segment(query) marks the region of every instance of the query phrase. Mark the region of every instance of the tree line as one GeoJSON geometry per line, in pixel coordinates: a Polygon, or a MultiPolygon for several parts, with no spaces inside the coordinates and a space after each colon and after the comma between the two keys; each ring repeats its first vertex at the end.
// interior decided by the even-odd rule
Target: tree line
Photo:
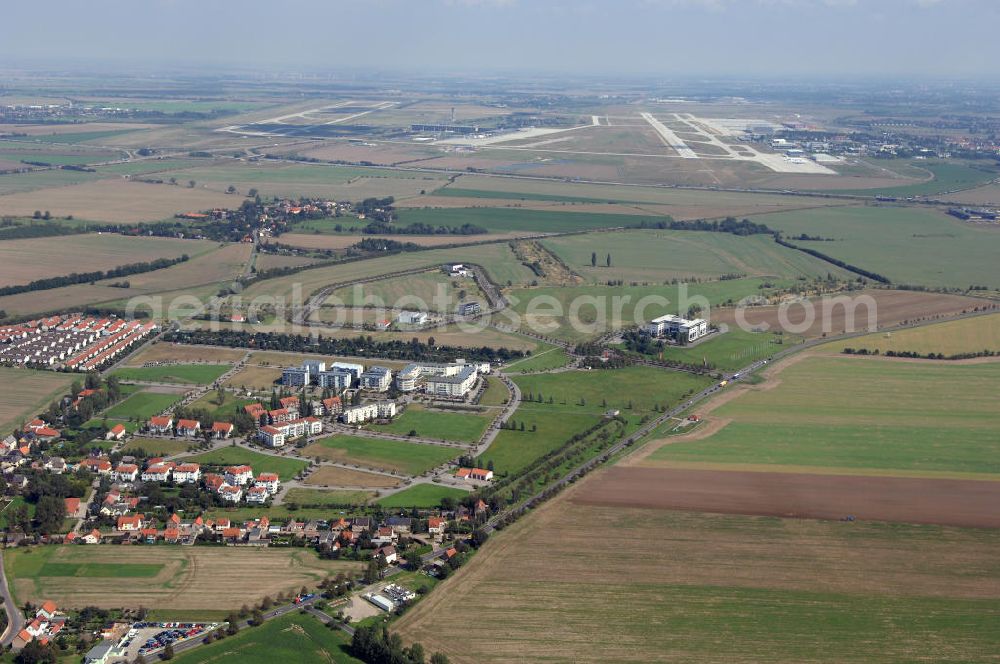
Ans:
{"type": "Polygon", "coordinates": [[[193,330],[167,332],[163,337],[163,341],[197,345],[211,345],[262,350],[276,350],[340,356],[373,357],[390,360],[449,362],[456,357],[463,357],[470,361],[483,362],[507,361],[526,357],[526,352],[504,348],[436,346],[433,336],[425,343],[415,338],[408,342],[399,340],[379,341],[370,336],[361,335],[351,338],[322,337],[317,340],[311,336],[234,330],[193,330]]]}
{"type": "Polygon", "coordinates": [[[136,263],[119,266],[110,270],[81,273],[71,273],[67,275],[36,280],[26,284],[9,286],[0,288],[0,295],[4,296],[41,290],[47,290],[76,284],[87,283],[163,269],[189,260],[187,253],[175,259],[162,258],[147,262],[136,263]]]}
{"type": "Polygon", "coordinates": [[[398,226],[382,222],[375,221],[363,227],[363,233],[370,234],[431,235],[472,235],[485,234],[489,232],[487,228],[468,223],[457,226],[435,226],[421,222],[414,222],[407,226],[398,226]]]}
{"type": "Polygon", "coordinates": [[[878,273],[873,272],[845,262],[813,249],[798,246],[783,239],[780,235],[776,234],[774,237],[775,242],[782,246],[803,252],[854,273],[880,283],[888,284],[892,282],[886,277],[878,273]]]}

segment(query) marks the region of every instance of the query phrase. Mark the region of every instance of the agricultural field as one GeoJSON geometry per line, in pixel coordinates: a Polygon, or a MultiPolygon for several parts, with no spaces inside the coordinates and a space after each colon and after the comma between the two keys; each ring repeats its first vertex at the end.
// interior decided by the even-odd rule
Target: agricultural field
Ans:
{"type": "Polygon", "coordinates": [[[742,326],[738,313],[750,329],[763,331],[785,329],[791,333],[808,338],[815,338],[827,334],[865,331],[873,327],[882,328],[926,322],[995,306],[991,301],[958,295],[924,292],[881,289],[866,290],[831,294],[823,297],[777,305],[746,307],[740,312],[730,307],[713,309],[711,322],[731,327],[742,326]],[[785,317],[784,325],[781,316],[783,310],[785,317]]]}
{"type": "Polygon", "coordinates": [[[942,194],[975,188],[996,179],[1000,172],[980,165],[946,161],[924,161],[922,162],[910,162],[909,165],[917,170],[925,172],[928,177],[922,182],[897,186],[882,187],[877,189],[851,190],[838,190],[838,193],[861,195],[871,195],[875,194],[903,198],[915,196],[929,196],[951,200],[951,196],[942,194]]]}
{"type": "Polygon", "coordinates": [[[478,301],[484,309],[488,307],[488,301],[472,278],[451,278],[440,270],[436,271],[352,286],[336,290],[325,300],[325,304],[349,307],[375,306],[391,308],[415,309],[428,312],[453,313],[460,303],[478,301]]]}
{"type": "Polygon", "coordinates": [[[183,396],[177,393],[161,392],[150,390],[142,390],[131,395],[108,409],[103,416],[110,420],[127,420],[134,419],[140,421],[145,421],[169,408],[183,396]]]}
{"type": "MultiPolygon", "coordinates": [[[[517,316],[516,321],[537,333],[571,342],[580,342],[626,326],[643,324],[652,318],[669,313],[684,315],[692,305],[701,305],[704,317],[715,322],[715,318],[710,315],[713,308],[732,305],[749,296],[766,296],[776,288],[790,282],[772,281],[760,278],[747,278],[674,285],[669,284],[637,286],[581,286],[575,287],[518,289],[511,292],[512,309],[517,316]]],[[[502,311],[501,317],[511,315],[502,311]]]]}
{"type": "Polygon", "coordinates": [[[826,276],[849,277],[849,273],[818,259],[776,244],[770,236],[759,235],[744,237],[724,233],[658,230],[637,230],[621,232],[565,236],[543,240],[543,244],[561,258],[570,268],[597,283],[606,283],[611,280],[623,280],[627,282],[662,282],[674,279],[688,280],[694,278],[703,279],[735,274],[789,278],[826,276]],[[609,254],[612,261],[610,268],[606,263],[609,254]],[[592,257],[597,264],[592,266],[592,257]]]}
{"type": "Polygon", "coordinates": [[[519,208],[508,208],[471,207],[467,208],[401,208],[398,223],[405,225],[412,223],[424,223],[432,225],[459,226],[467,223],[482,227],[494,233],[507,233],[515,231],[545,233],[558,233],[621,227],[637,225],[645,218],[653,221],[664,218],[657,214],[638,216],[634,214],[606,214],[574,211],[570,208],[562,208],[568,211],[534,210],[519,208]]]}
{"type": "Polygon", "coordinates": [[[371,430],[406,436],[414,430],[418,437],[471,443],[478,441],[489,425],[490,419],[474,413],[469,414],[439,410],[428,409],[418,405],[409,405],[402,415],[385,425],[371,425],[371,430]]]}
{"type": "Polygon", "coordinates": [[[1000,247],[1000,234],[993,229],[976,226],[931,209],[888,206],[830,208],[757,216],[751,220],[782,231],[789,237],[805,234],[833,239],[825,242],[791,240],[795,244],[818,251],[870,271],[883,275],[896,283],[929,286],[967,288],[971,285],[982,285],[994,288],[1000,287],[1000,264],[995,259],[1000,247]]]}
{"type": "Polygon", "coordinates": [[[49,599],[66,608],[90,606],[109,608],[155,607],[163,611],[229,610],[257,602],[266,595],[296,591],[303,585],[314,586],[329,574],[356,569],[356,563],[321,560],[309,549],[246,549],[227,547],[136,546],[73,546],[21,548],[4,553],[4,565],[12,590],[19,602],[39,603],[49,599]],[[254,584],[243,583],[248,578],[254,578],[254,584]]]}
{"type": "Polygon", "coordinates": [[[886,333],[874,334],[832,343],[821,348],[838,353],[845,348],[864,349],[884,354],[888,351],[903,352],[914,352],[920,354],[940,353],[946,356],[967,353],[990,351],[1000,354],[1000,314],[990,314],[929,325],[886,333]]]}
{"type": "Polygon", "coordinates": [[[86,234],[66,236],[11,240],[0,242],[0,286],[25,284],[37,279],[66,275],[73,272],[88,272],[111,269],[122,265],[150,261],[161,258],[174,259],[186,254],[193,257],[211,250],[213,246],[211,242],[151,237],[133,237],[111,234],[86,234]]]}
{"type": "Polygon", "coordinates": [[[655,413],[654,408],[672,407],[687,394],[699,391],[712,382],[709,378],[680,373],[670,373],[656,368],[635,366],[614,370],[574,371],[551,374],[530,374],[513,377],[522,392],[523,401],[509,420],[525,426],[525,430],[503,430],[482,457],[485,464],[492,461],[498,475],[519,472],[543,455],[561,446],[568,438],[598,423],[605,412],[616,408],[632,427],[643,417],[655,413]]]}
{"type": "Polygon", "coordinates": [[[362,660],[356,659],[349,654],[350,639],[343,631],[330,629],[313,616],[293,613],[265,622],[263,626],[243,630],[237,635],[207,646],[199,647],[190,652],[181,654],[174,659],[178,664],[267,664],[278,661],[285,661],[303,664],[362,664],[362,660]]]}
{"type": "Polygon", "coordinates": [[[47,407],[50,402],[68,394],[73,379],[72,375],[47,371],[40,371],[18,368],[0,367],[0,430],[5,437],[13,428],[21,426],[47,407]]]}
{"type": "Polygon", "coordinates": [[[345,505],[365,505],[375,494],[368,491],[326,490],[303,488],[292,488],[287,491],[284,500],[285,504],[290,504],[330,507],[339,507],[345,505]]]}
{"type": "MultiPolygon", "coordinates": [[[[328,487],[358,487],[366,489],[373,489],[394,488],[400,484],[399,478],[379,473],[375,473],[329,465],[324,465],[319,467],[311,473],[303,480],[303,484],[328,487]]],[[[316,493],[325,493],[317,490],[316,493]]]]}
{"type": "Polygon", "coordinates": [[[307,467],[307,462],[298,459],[282,457],[260,453],[241,447],[231,446],[220,448],[184,459],[185,461],[198,463],[204,466],[225,466],[246,464],[252,467],[255,475],[264,472],[270,472],[277,473],[281,481],[289,481],[307,467]]]}
{"type": "Polygon", "coordinates": [[[301,450],[304,456],[342,463],[368,467],[405,475],[418,476],[457,457],[461,451],[454,448],[441,446],[345,435],[338,435],[318,441],[301,450]]]}
{"type": "Polygon", "coordinates": [[[2,179],[13,176],[0,176],[0,194],[9,194],[0,196],[0,214],[28,216],[38,209],[49,210],[53,216],[60,217],[71,215],[76,219],[98,222],[115,223],[155,222],[172,218],[175,214],[211,209],[217,207],[238,207],[240,199],[220,192],[177,185],[144,183],[137,181],[127,181],[118,176],[113,179],[99,179],[99,174],[59,171],[54,173],[78,173],[72,176],[55,176],[42,177],[47,172],[31,174],[32,181],[25,178],[9,181],[2,179]]]}
{"type": "Polygon", "coordinates": [[[202,385],[206,385],[215,381],[232,367],[230,365],[222,364],[174,364],[149,367],[127,367],[114,370],[111,374],[126,382],[132,381],[158,383],[172,383],[202,385]]]}
{"type": "Polygon", "coordinates": [[[196,181],[196,189],[222,193],[232,184],[243,195],[252,188],[257,189],[262,197],[319,197],[340,200],[361,200],[368,197],[391,195],[398,199],[419,196],[421,191],[434,189],[443,182],[444,176],[389,170],[360,169],[342,166],[269,163],[265,162],[249,163],[234,162],[228,164],[184,169],[160,174],[163,179],[175,177],[181,182],[196,181]]]}
{"type": "Polygon", "coordinates": [[[531,356],[511,362],[504,367],[504,371],[511,371],[525,373],[540,371],[545,371],[565,366],[571,361],[568,354],[562,347],[549,344],[540,345],[531,356]]]}
{"type": "Polygon", "coordinates": [[[782,519],[581,504],[574,498],[594,480],[589,478],[494,537],[476,557],[398,621],[397,630],[406,641],[420,639],[429,650],[443,650],[454,662],[549,661],[584,662],[626,662],[715,660],[731,662],[788,661],[827,661],[833,652],[840,662],[890,662],[921,658],[977,661],[1000,646],[996,633],[987,626],[1000,614],[1000,580],[992,563],[1000,538],[996,530],[782,519]],[[615,533],[615,537],[594,537],[594,533],[615,533]],[[476,622],[461,619],[476,614],[476,622]]]}
{"type": "MultiPolygon", "coordinates": [[[[472,235],[414,235],[396,236],[360,235],[356,233],[333,234],[333,223],[322,223],[328,220],[312,220],[295,227],[303,231],[310,229],[322,230],[322,233],[311,233],[299,232],[282,234],[276,242],[294,247],[317,250],[330,250],[345,249],[364,239],[375,239],[401,241],[427,247],[446,245],[474,244],[492,241],[507,240],[523,237],[527,233],[492,233],[472,235]]],[[[353,229],[348,220],[342,220],[329,220],[353,229]]]]}
{"type": "Polygon", "coordinates": [[[418,484],[411,487],[377,500],[378,504],[384,508],[390,509],[417,508],[433,508],[438,507],[443,499],[448,498],[457,501],[466,496],[469,492],[459,489],[431,484],[418,484]]]}
{"type": "Polygon", "coordinates": [[[1000,362],[969,364],[919,361],[915,362],[850,357],[802,355],[772,368],[772,379],[758,387],[729,392],[711,413],[724,426],[706,438],[691,441],[675,440],[654,450],[640,465],[658,466],[710,464],[714,468],[750,465],[758,469],[781,470],[784,466],[794,471],[941,478],[1000,478],[1000,419],[993,396],[1000,373],[1000,362]]]}

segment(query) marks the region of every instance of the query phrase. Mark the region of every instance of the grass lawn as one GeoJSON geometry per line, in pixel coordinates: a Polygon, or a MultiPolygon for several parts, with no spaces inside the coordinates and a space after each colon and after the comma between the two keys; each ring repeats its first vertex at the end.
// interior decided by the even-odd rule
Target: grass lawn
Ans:
{"type": "Polygon", "coordinates": [[[26,549],[19,549],[5,569],[16,578],[39,577],[82,577],[105,578],[154,578],[163,568],[162,564],[149,563],[107,564],[96,562],[73,562],[53,561],[52,558],[59,547],[38,547],[26,549]]]}
{"type": "Polygon", "coordinates": [[[269,664],[282,661],[300,664],[362,664],[361,660],[352,657],[348,652],[350,637],[340,630],[331,630],[311,615],[302,615],[294,612],[266,622],[262,626],[244,629],[236,635],[210,645],[199,647],[190,652],[179,655],[173,660],[181,664],[269,664]]]}
{"type": "Polygon", "coordinates": [[[907,185],[877,189],[839,190],[836,192],[857,195],[887,195],[900,197],[923,196],[970,188],[987,183],[998,176],[998,171],[985,168],[969,166],[965,164],[942,161],[914,161],[911,165],[923,170],[930,171],[934,177],[930,181],[907,185]]]}
{"type": "Polygon", "coordinates": [[[419,475],[460,455],[460,450],[448,447],[343,435],[337,435],[316,442],[305,449],[304,454],[343,463],[372,467],[413,476],[419,475]]]}
{"type": "Polygon", "coordinates": [[[124,448],[126,452],[133,450],[141,450],[148,456],[168,456],[181,453],[186,452],[190,446],[197,443],[199,441],[187,440],[180,440],[149,438],[145,438],[137,437],[130,440],[125,443],[124,448]]]}
{"type": "Polygon", "coordinates": [[[961,365],[942,363],[927,364],[889,360],[817,356],[806,358],[780,371],[776,388],[748,392],[715,410],[715,415],[733,420],[709,439],[665,445],[647,458],[647,463],[696,462],[825,468],[847,473],[865,471],[921,473],[1000,473],[1000,412],[996,407],[996,386],[1000,380],[1000,363],[961,365]]]}
{"type": "Polygon", "coordinates": [[[410,405],[401,416],[386,425],[372,425],[370,429],[401,435],[408,435],[411,430],[419,437],[472,443],[477,441],[489,425],[490,419],[479,415],[433,410],[428,410],[418,405],[410,405]]]}
{"type": "Polygon", "coordinates": [[[562,347],[549,344],[540,344],[539,348],[529,357],[514,361],[502,368],[506,372],[517,372],[528,373],[538,371],[545,371],[564,366],[569,363],[569,355],[562,347]]]}
{"type": "Polygon", "coordinates": [[[493,462],[498,474],[519,472],[543,455],[561,446],[572,436],[598,423],[606,410],[619,409],[631,427],[638,426],[640,418],[654,414],[653,408],[674,405],[690,391],[698,392],[711,382],[709,378],[645,367],[628,367],[616,370],[572,371],[554,374],[539,374],[520,376],[513,378],[521,389],[523,400],[511,419],[519,425],[523,422],[526,430],[503,430],[483,456],[483,463],[493,462]],[[540,394],[543,402],[534,401],[540,394]]]}
{"type": "Polygon", "coordinates": [[[149,367],[127,367],[114,370],[112,374],[124,381],[135,381],[205,385],[213,382],[230,369],[230,365],[221,364],[217,365],[207,364],[192,364],[190,365],[173,365],[149,367]]]}
{"type": "Polygon", "coordinates": [[[430,508],[437,507],[444,498],[448,497],[457,501],[469,493],[459,489],[431,484],[419,484],[378,500],[378,504],[386,508],[430,508]]]}
{"type": "Polygon", "coordinates": [[[483,394],[480,399],[479,404],[483,406],[502,406],[509,400],[510,394],[507,388],[499,377],[495,376],[486,376],[487,386],[483,394]]]}
{"type": "Polygon", "coordinates": [[[15,513],[22,504],[27,507],[29,517],[34,518],[35,504],[26,502],[22,496],[14,496],[13,498],[5,499],[0,503],[0,528],[5,529],[11,529],[13,526],[12,521],[15,513]]]}
{"type": "Polygon", "coordinates": [[[817,209],[757,216],[751,220],[784,231],[789,238],[802,233],[834,239],[828,242],[791,241],[796,245],[815,250],[867,270],[884,275],[895,283],[966,288],[973,284],[1000,289],[1000,261],[995,260],[1000,251],[1000,235],[993,229],[974,226],[933,209],[885,206],[866,206],[817,209]]]}
{"type": "Polygon", "coordinates": [[[134,417],[140,420],[146,420],[170,407],[182,397],[178,394],[169,394],[140,391],[121,401],[104,413],[104,417],[110,420],[127,420],[134,417]]]}
{"type": "Polygon", "coordinates": [[[279,457],[260,453],[240,447],[231,446],[214,450],[187,458],[186,461],[212,466],[225,466],[246,464],[251,466],[255,474],[263,472],[272,472],[277,473],[282,481],[290,480],[308,465],[307,462],[292,458],[279,457]]]}
{"type": "Polygon", "coordinates": [[[788,346],[802,341],[799,337],[768,332],[757,333],[744,331],[734,326],[725,333],[716,335],[693,347],[684,347],[666,346],[658,357],[662,355],[662,359],[700,365],[705,361],[711,367],[727,371],[739,369],[757,360],[766,358],[788,346]]]}

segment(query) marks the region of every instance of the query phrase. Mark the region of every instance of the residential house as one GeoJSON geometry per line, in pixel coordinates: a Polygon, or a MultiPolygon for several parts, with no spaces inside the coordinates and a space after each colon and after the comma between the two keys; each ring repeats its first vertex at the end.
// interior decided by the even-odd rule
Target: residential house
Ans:
{"type": "Polygon", "coordinates": [[[446,532],[447,522],[443,517],[430,517],[428,520],[428,533],[435,535],[442,535],[446,532]]]}
{"type": "Polygon", "coordinates": [[[346,424],[356,424],[368,421],[377,418],[379,409],[376,404],[370,403],[349,407],[344,409],[340,417],[341,421],[346,424]]]}
{"type": "Polygon", "coordinates": [[[255,485],[247,490],[246,495],[246,499],[247,503],[259,504],[263,504],[266,502],[270,495],[267,488],[259,485],[255,485]]]}
{"type": "Polygon", "coordinates": [[[126,430],[125,426],[120,423],[112,427],[105,435],[105,440],[114,440],[119,441],[125,436],[126,430]]]}
{"type": "Polygon", "coordinates": [[[407,533],[411,532],[412,524],[412,520],[410,517],[394,516],[388,518],[386,521],[386,525],[394,532],[398,534],[401,533],[407,533]]]}
{"type": "Polygon", "coordinates": [[[265,425],[260,428],[257,433],[257,438],[264,444],[270,447],[275,448],[284,446],[286,442],[286,433],[287,429],[277,427],[270,425],[265,425]]]}
{"type": "Polygon", "coordinates": [[[173,470],[173,481],[178,484],[185,483],[197,483],[201,477],[200,465],[196,463],[186,463],[175,466],[173,470]]]}
{"type": "Polygon", "coordinates": [[[244,411],[258,422],[268,413],[266,409],[261,403],[252,403],[244,406],[244,411]]]}
{"type": "Polygon", "coordinates": [[[280,406],[287,411],[293,419],[298,418],[301,412],[300,401],[298,396],[290,396],[279,399],[280,406]]]}
{"type": "Polygon", "coordinates": [[[211,491],[217,492],[226,484],[224,478],[220,475],[213,473],[206,473],[204,476],[204,482],[207,489],[211,491]]]}
{"type": "Polygon", "coordinates": [[[169,434],[172,432],[173,422],[173,418],[170,416],[153,416],[149,422],[149,428],[152,433],[161,434],[169,434]]]}
{"type": "Polygon", "coordinates": [[[243,493],[242,489],[238,486],[226,484],[219,489],[219,495],[221,499],[228,502],[237,503],[242,499],[243,493]]]}
{"type": "Polygon", "coordinates": [[[158,463],[149,466],[142,472],[141,479],[144,482],[166,482],[169,478],[172,471],[172,465],[165,463],[158,463]]]}
{"type": "Polygon", "coordinates": [[[371,540],[374,545],[379,546],[395,543],[398,539],[398,535],[391,527],[385,526],[380,526],[372,536],[371,540]]]}
{"type": "Polygon", "coordinates": [[[76,515],[79,510],[81,502],[79,498],[74,497],[64,498],[65,509],[66,515],[71,517],[76,515]]]}
{"type": "Polygon", "coordinates": [[[374,557],[382,556],[387,564],[395,564],[398,560],[397,552],[394,546],[390,545],[385,545],[375,551],[374,557]]]}
{"type": "Polygon", "coordinates": [[[214,422],[212,426],[212,434],[215,439],[226,439],[231,436],[234,430],[234,424],[227,422],[214,422]]]}
{"type": "Polygon", "coordinates": [[[235,486],[242,486],[253,480],[253,473],[252,468],[248,465],[239,465],[226,468],[225,473],[225,479],[227,484],[235,486]]]}
{"type": "Polygon", "coordinates": [[[101,540],[101,534],[99,530],[93,529],[91,532],[83,536],[81,539],[84,544],[99,544],[101,540]]]}
{"type": "Polygon", "coordinates": [[[275,494],[279,491],[280,485],[279,476],[275,473],[260,473],[255,481],[254,486],[264,487],[269,494],[275,494]]]}
{"type": "Polygon", "coordinates": [[[123,482],[134,482],[138,475],[139,470],[137,465],[132,463],[119,463],[115,469],[113,475],[115,480],[123,482]]]}
{"type": "Polygon", "coordinates": [[[116,529],[123,532],[139,532],[144,526],[145,519],[143,514],[138,514],[133,516],[118,516],[116,529]]]}
{"type": "Polygon", "coordinates": [[[198,435],[201,430],[201,425],[199,421],[187,419],[180,419],[177,423],[176,431],[178,436],[188,436],[193,437],[198,435]]]}
{"type": "Polygon", "coordinates": [[[66,471],[67,465],[65,459],[61,457],[56,456],[54,457],[50,457],[46,460],[44,465],[45,469],[55,474],[61,474],[66,471]]]}
{"type": "Polygon", "coordinates": [[[493,471],[479,468],[460,468],[456,473],[457,478],[466,480],[489,481],[493,479],[494,475],[493,471]]]}
{"type": "Polygon", "coordinates": [[[328,416],[338,416],[343,410],[343,406],[340,397],[332,397],[322,400],[323,410],[323,415],[328,416]]]}
{"type": "Polygon", "coordinates": [[[297,413],[294,417],[287,408],[278,408],[268,412],[268,417],[271,424],[274,425],[285,423],[297,418],[297,413]]]}
{"type": "Polygon", "coordinates": [[[371,530],[372,526],[372,521],[370,517],[355,517],[351,524],[351,532],[358,533],[367,530],[371,530]]]}

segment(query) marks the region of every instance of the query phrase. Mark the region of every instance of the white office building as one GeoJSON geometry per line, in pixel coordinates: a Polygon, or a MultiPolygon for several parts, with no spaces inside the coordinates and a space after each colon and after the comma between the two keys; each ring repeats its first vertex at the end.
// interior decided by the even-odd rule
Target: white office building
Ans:
{"type": "Polygon", "coordinates": [[[699,319],[688,320],[675,315],[665,315],[650,321],[646,326],[645,330],[648,335],[655,337],[666,337],[674,339],[680,344],[686,344],[705,336],[708,332],[707,320],[699,319]]]}
{"type": "Polygon", "coordinates": [[[463,397],[475,386],[478,375],[476,365],[458,365],[462,368],[456,373],[448,375],[433,375],[426,378],[425,393],[451,397],[463,397]]]}

